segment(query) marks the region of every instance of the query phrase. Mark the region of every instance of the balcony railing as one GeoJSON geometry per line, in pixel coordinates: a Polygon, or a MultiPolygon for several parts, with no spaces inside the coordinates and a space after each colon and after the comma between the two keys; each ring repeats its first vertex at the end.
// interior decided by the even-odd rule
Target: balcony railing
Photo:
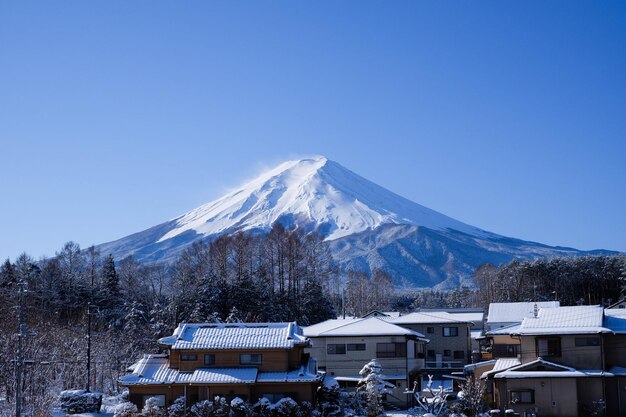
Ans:
{"type": "Polygon", "coordinates": [[[435,369],[443,369],[458,368],[462,368],[465,364],[465,362],[461,361],[427,361],[425,362],[425,366],[426,368],[435,369]]]}

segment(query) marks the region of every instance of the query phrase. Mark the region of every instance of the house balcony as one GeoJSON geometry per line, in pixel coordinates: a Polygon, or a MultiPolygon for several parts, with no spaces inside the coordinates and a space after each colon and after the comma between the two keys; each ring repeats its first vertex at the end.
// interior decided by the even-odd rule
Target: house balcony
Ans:
{"type": "Polygon", "coordinates": [[[425,368],[426,367],[425,360],[424,358],[408,358],[407,361],[407,371],[410,372],[418,371],[425,368]]]}
{"type": "Polygon", "coordinates": [[[425,369],[462,369],[466,363],[465,361],[442,361],[444,360],[439,361],[435,360],[436,361],[425,361],[425,369]]]}

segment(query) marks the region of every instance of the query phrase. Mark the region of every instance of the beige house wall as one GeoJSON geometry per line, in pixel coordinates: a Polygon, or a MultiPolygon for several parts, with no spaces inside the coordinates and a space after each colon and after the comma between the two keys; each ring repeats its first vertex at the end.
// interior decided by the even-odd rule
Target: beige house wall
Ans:
{"type": "Polygon", "coordinates": [[[499,407],[504,408],[509,408],[522,415],[528,410],[535,408],[539,416],[544,417],[576,417],[579,415],[577,393],[577,378],[547,378],[543,379],[537,378],[527,379],[517,379],[497,380],[496,385],[498,402],[499,407]],[[510,392],[519,390],[534,390],[534,404],[511,404],[510,399],[510,392]]]}
{"type": "Polygon", "coordinates": [[[411,387],[411,373],[415,374],[424,368],[424,359],[416,357],[424,351],[424,342],[409,339],[405,336],[357,336],[355,337],[309,337],[313,346],[304,350],[318,360],[318,367],[326,370],[329,375],[336,377],[349,377],[358,378],[360,370],[370,361],[376,358],[381,365],[384,373],[389,376],[394,375],[406,375],[405,379],[388,381],[394,385],[391,394],[387,395],[387,401],[399,407],[406,407],[408,403],[408,395],[404,392],[411,387]],[[377,358],[377,343],[402,343],[406,344],[407,357],[393,358],[377,358]],[[362,344],[366,344],[366,351],[348,351],[344,354],[327,354],[327,348],[328,344],[362,344]]]}
{"type": "Polygon", "coordinates": [[[430,340],[426,347],[427,351],[434,351],[435,356],[426,356],[426,362],[431,362],[435,360],[438,354],[442,354],[442,362],[458,362],[460,367],[471,362],[471,336],[469,323],[447,323],[445,324],[397,324],[403,327],[416,331],[424,335],[430,340]],[[458,336],[443,336],[443,331],[444,327],[458,327],[458,336]],[[454,351],[464,351],[464,359],[454,359],[454,351]],[[443,355],[447,349],[450,351],[450,356],[443,355]],[[433,332],[428,334],[428,328],[432,328],[433,332]]]}
{"type": "MultiPolygon", "coordinates": [[[[304,350],[318,360],[318,367],[325,368],[328,374],[338,376],[358,376],[360,371],[366,363],[375,358],[379,361],[385,374],[389,375],[406,374],[414,370],[420,370],[423,366],[423,360],[415,358],[416,354],[414,347],[415,341],[409,340],[404,336],[368,336],[360,337],[311,337],[312,347],[304,350]],[[377,343],[405,343],[407,347],[407,357],[397,358],[377,358],[377,343]],[[346,351],[346,354],[327,354],[327,348],[328,344],[358,344],[363,342],[366,346],[366,351],[346,351]]],[[[419,350],[424,343],[417,342],[419,350]]]]}
{"type": "MultiPolygon", "coordinates": [[[[603,369],[602,350],[602,342],[597,346],[575,346],[575,339],[578,337],[601,337],[601,335],[559,335],[561,343],[561,355],[557,356],[543,357],[545,360],[573,368],[590,370],[595,369],[603,369]]],[[[536,343],[536,339],[545,337],[547,336],[521,336],[521,363],[531,362],[537,358],[536,343]]]]}

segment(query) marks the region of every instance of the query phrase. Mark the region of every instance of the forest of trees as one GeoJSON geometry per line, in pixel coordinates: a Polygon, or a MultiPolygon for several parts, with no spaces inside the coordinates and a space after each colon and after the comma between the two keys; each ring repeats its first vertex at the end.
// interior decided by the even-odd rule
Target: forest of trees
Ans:
{"type": "Polygon", "coordinates": [[[24,283],[25,320],[31,335],[25,338],[24,404],[27,409],[46,410],[62,389],[82,388],[86,386],[86,341],[87,305],[91,303],[92,347],[91,388],[99,391],[115,393],[119,376],[144,352],[155,352],[157,338],[170,334],[179,322],[232,321],[296,321],[303,326],[335,317],[335,304],[341,300],[337,270],[326,244],[315,234],[304,234],[277,226],[264,236],[240,234],[194,244],[173,265],[144,265],[130,257],[117,261],[107,254],[101,254],[93,247],[83,250],[75,243],[69,241],[53,258],[36,260],[23,253],[14,261],[6,260],[0,267],[0,370],[0,398],[6,398],[8,402],[0,402],[0,417],[11,409],[14,395],[18,292],[19,282],[24,283]]]}
{"type": "Polygon", "coordinates": [[[24,404],[26,410],[47,411],[61,390],[86,386],[86,339],[87,305],[91,305],[91,386],[93,390],[112,393],[118,391],[117,380],[142,353],[155,352],[157,338],[170,334],[179,322],[242,321],[258,322],[277,321],[296,321],[302,325],[313,324],[338,315],[360,316],[374,309],[406,312],[421,308],[448,307],[487,307],[490,302],[544,300],[559,299],[563,305],[608,303],[619,299],[626,280],[626,256],[593,256],[512,262],[503,266],[483,265],[474,274],[475,288],[461,288],[451,291],[397,291],[393,289],[392,277],[382,270],[338,272],[328,247],[319,236],[286,229],[278,225],[265,235],[241,233],[194,244],[171,265],[139,263],[131,257],[119,260],[94,248],[82,249],[75,243],[69,242],[51,258],[36,260],[24,253],[13,261],[7,259],[0,266],[0,374],[0,401],[0,417],[11,414],[15,392],[15,371],[18,287],[24,288],[24,314],[29,336],[25,337],[24,404]]]}

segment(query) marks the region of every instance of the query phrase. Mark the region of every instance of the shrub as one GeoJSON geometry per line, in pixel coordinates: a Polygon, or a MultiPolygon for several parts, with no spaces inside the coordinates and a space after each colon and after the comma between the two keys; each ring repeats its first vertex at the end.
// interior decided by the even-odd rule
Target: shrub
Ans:
{"type": "Polygon", "coordinates": [[[208,400],[203,400],[193,405],[191,409],[191,413],[193,417],[212,417],[214,412],[214,405],[212,401],[208,400]]]}
{"type": "Polygon", "coordinates": [[[146,417],[162,417],[164,414],[164,412],[158,404],[158,400],[153,397],[146,399],[144,407],[142,410],[141,416],[146,417]]]}
{"type": "Polygon", "coordinates": [[[99,412],[102,401],[102,394],[93,392],[88,392],[84,390],[67,390],[61,392],[59,399],[61,409],[68,414],[75,414],[91,412],[99,412]]]}
{"type": "Polygon", "coordinates": [[[130,402],[126,402],[119,404],[115,409],[115,411],[113,417],[135,417],[138,412],[136,405],[130,402]]]}
{"type": "Polygon", "coordinates": [[[298,417],[300,411],[300,407],[294,400],[289,397],[286,397],[279,400],[274,406],[274,413],[275,417],[298,417]]]}

